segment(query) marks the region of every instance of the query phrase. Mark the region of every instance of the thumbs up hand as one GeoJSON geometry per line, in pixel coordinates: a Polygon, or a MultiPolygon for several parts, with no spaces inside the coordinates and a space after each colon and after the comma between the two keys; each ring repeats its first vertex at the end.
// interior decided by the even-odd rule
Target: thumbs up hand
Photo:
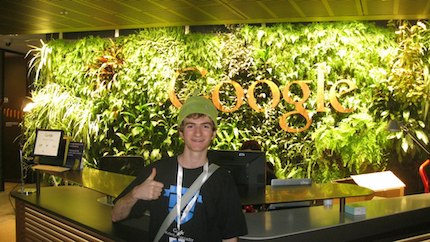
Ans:
{"type": "Polygon", "coordinates": [[[147,200],[154,200],[158,199],[161,195],[163,188],[164,184],[155,180],[156,174],[156,170],[157,169],[153,168],[151,173],[147,179],[142,183],[134,188],[132,192],[133,193],[133,197],[140,199],[147,200]]]}

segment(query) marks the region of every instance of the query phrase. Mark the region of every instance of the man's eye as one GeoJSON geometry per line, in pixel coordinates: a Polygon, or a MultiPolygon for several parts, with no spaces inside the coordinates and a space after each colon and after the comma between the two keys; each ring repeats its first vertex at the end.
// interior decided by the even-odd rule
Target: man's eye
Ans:
{"type": "Polygon", "coordinates": [[[207,124],[203,126],[205,129],[211,129],[212,128],[211,125],[207,124]]]}

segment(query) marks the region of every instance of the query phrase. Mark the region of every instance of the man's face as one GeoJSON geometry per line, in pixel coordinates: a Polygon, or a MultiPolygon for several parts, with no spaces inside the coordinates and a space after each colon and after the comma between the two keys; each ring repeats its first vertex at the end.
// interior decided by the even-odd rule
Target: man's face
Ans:
{"type": "Polygon", "coordinates": [[[184,119],[183,124],[183,130],[179,132],[181,138],[183,138],[185,145],[185,149],[193,151],[202,151],[207,150],[216,134],[216,131],[214,130],[213,123],[209,117],[205,116],[201,116],[199,117],[188,117],[184,119]]]}

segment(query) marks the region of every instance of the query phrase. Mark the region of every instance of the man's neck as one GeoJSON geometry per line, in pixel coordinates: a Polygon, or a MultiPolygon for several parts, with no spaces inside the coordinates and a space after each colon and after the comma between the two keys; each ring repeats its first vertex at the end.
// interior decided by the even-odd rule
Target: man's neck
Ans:
{"type": "Polygon", "coordinates": [[[197,153],[193,152],[188,152],[184,151],[184,153],[180,154],[178,157],[178,161],[181,166],[188,169],[192,169],[196,168],[201,167],[206,163],[208,162],[207,156],[207,152],[201,152],[197,153]]]}

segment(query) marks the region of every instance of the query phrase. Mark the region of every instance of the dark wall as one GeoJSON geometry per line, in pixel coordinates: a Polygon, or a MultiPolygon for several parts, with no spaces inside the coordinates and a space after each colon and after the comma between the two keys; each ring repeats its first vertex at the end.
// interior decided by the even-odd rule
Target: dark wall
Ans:
{"type": "Polygon", "coordinates": [[[392,171],[400,180],[406,184],[405,191],[405,195],[415,194],[424,192],[424,188],[419,173],[419,167],[424,160],[420,161],[420,160],[409,161],[399,162],[394,160],[389,163],[388,170],[392,171]]]}
{"type": "Polygon", "coordinates": [[[2,138],[2,148],[3,152],[1,153],[3,180],[11,182],[20,182],[19,145],[18,139],[20,132],[19,124],[22,120],[22,104],[25,98],[27,90],[27,80],[26,76],[27,68],[26,60],[24,59],[24,55],[15,53],[5,52],[4,59],[4,97],[5,101],[3,105],[2,138]]]}
{"type": "Polygon", "coordinates": [[[4,129],[3,114],[3,110],[2,105],[3,107],[4,87],[4,51],[0,49],[0,191],[4,191],[4,175],[3,166],[3,137],[4,129]]]}

